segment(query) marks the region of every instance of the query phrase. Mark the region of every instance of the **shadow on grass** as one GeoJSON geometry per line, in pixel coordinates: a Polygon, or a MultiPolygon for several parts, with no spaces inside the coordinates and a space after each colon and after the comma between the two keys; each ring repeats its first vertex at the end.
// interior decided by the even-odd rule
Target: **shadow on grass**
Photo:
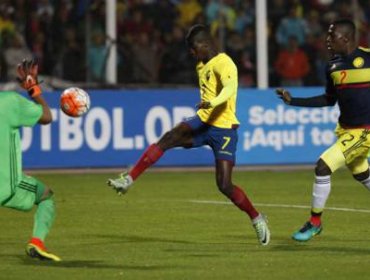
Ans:
{"type": "Polygon", "coordinates": [[[278,245],[271,245],[271,251],[284,252],[282,251],[291,252],[314,252],[319,254],[320,252],[325,253],[337,253],[349,255],[357,255],[370,256],[370,248],[361,247],[348,247],[340,246],[334,245],[336,246],[330,246],[330,244],[326,244],[321,246],[318,244],[298,243],[300,244],[294,243],[296,244],[278,245]]]}
{"type": "Polygon", "coordinates": [[[93,242],[88,244],[92,245],[103,244],[109,244],[132,243],[163,243],[184,244],[196,244],[195,242],[184,240],[178,240],[174,239],[162,238],[150,236],[128,235],[117,235],[109,234],[111,235],[105,234],[91,234],[93,235],[88,235],[85,237],[96,239],[102,241],[93,242]]]}
{"type": "Polygon", "coordinates": [[[124,265],[126,264],[121,265],[117,265],[109,264],[103,261],[95,260],[64,260],[60,262],[43,261],[36,259],[31,259],[26,256],[17,256],[20,261],[21,265],[30,266],[46,267],[61,268],[82,268],[110,269],[131,270],[146,271],[165,270],[174,269],[173,265],[164,266],[166,265],[124,265]]]}
{"type": "Polygon", "coordinates": [[[312,252],[320,254],[320,253],[337,253],[349,255],[359,255],[370,256],[370,248],[367,246],[363,246],[362,241],[356,240],[349,240],[345,243],[343,240],[329,239],[323,240],[318,237],[308,242],[298,242],[294,240],[287,238],[280,237],[276,237],[271,243],[269,247],[270,251],[283,252],[312,252]],[[278,244],[281,242],[282,244],[278,244]]]}

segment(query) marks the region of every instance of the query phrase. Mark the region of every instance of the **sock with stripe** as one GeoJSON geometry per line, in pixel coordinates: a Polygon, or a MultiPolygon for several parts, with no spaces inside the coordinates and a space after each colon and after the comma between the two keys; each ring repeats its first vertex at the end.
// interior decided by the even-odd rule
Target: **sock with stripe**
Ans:
{"type": "Polygon", "coordinates": [[[46,249],[44,243],[41,239],[34,237],[32,237],[29,242],[30,243],[35,245],[41,249],[41,250],[46,251],[46,249]]]}
{"type": "Polygon", "coordinates": [[[370,191],[370,175],[368,178],[360,182],[370,191]]]}
{"type": "Polygon", "coordinates": [[[49,197],[38,204],[36,212],[34,218],[33,238],[36,238],[42,241],[44,241],[46,237],[49,232],[54,220],[55,216],[55,209],[54,202],[52,197],[49,197]]]}
{"type": "Polygon", "coordinates": [[[238,208],[246,213],[247,213],[251,220],[255,219],[259,214],[259,212],[255,209],[253,205],[245,193],[240,187],[236,186],[235,186],[232,193],[229,198],[238,208]]]}
{"type": "Polygon", "coordinates": [[[129,172],[129,174],[132,178],[134,181],[138,177],[148,168],[156,162],[163,154],[164,153],[162,149],[157,145],[155,144],[151,144],[142,155],[135,165],[129,172]]]}
{"type": "Polygon", "coordinates": [[[315,175],[315,181],[313,185],[313,198],[312,202],[311,219],[310,218],[311,223],[317,226],[321,224],[321,215],[325,206],[327,200],[329,196],[331,189],[331,177],[330,175],[324,176],[319,176],[315,175]]]}
{"type": "Polygon", "coordinates": [[[322,212],[315,212],[311,211],[310,223],[316,227],[319,227],[321,224],[321,218],[322,212]]]}

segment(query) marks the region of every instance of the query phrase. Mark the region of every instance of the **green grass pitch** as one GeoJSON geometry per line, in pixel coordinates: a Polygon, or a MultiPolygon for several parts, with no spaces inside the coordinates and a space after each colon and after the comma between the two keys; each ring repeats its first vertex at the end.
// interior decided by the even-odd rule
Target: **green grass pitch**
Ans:
{"type": "Polygon", "coordinates": [[[49,263],[28,259],[24,253],[25,244],[29,237],[32,226],[33,213],[24,213],[2,208],[0,214],[0,279],[49,279],[53,280],[98,279],[164,279],[234,280],[239,279],[352,279],[369,279],[370,265],[370,192],[354,180],[347,170],[341,170],[332,177],[332,192],[326,207],[350,209],[346,211],[331,209],[324,213],[324,229],[321,235],[306,243],[297,243],[291,239],[291,234],[308,219],[309,209],[294,206],[310,206],[313,171],[237,171],[234,175],[234,182],[242,187],[261,211],[268,216],[272,237],[270,245],[266,247],[259,246],[248,218],[219,193],[214,185],[214,172],[149,172],[143,175],[125,196],[119,197],[105,185],[105,180],[114,174],[33,174],[50,186],[56,194],[57,216],[54,226],[47,240],[47,247],[64,259],[62,263],[49,263]]]}

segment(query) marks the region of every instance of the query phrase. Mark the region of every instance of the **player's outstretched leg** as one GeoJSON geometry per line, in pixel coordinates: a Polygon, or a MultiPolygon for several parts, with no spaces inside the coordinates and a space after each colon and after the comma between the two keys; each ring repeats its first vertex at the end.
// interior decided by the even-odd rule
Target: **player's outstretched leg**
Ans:
{"type": "Polygon", "coordinates": [[[108,179],[107,184],[115,190],[120,195],[125,194],[131,186],[133,184],[133,180],[131,176],[127,172],[120,174],[119,178],[115,179],[108,179]]]}
{"type": "Polygon", "coordinates": [[[163,155],[164,151],[156,144],[151,144],[147,149],[142,155],[133,168],[128,172],[123,173],[116,179],[108,179],[107,184],[115,190],[116,190],[119,195],[125,194],[136,179],[148,168],[152,165],[163,155]]]}
{"type": "Polygon", "coordinates": [[[269,244],[270,240],[270,231],[267,224],[267,220],[265,216],[263,214],[259,214],[257,217],[252,220],[252,223],[257,235],[258,240],[261,245],[265,246],[269,244]]]}

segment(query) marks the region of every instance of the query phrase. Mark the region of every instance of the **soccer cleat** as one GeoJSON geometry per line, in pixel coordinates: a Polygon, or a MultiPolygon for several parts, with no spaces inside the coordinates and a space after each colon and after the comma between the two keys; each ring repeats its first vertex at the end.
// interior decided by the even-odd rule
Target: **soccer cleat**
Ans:
{"type": "Polygon", "coordinates": [[[259,216],[254,219],[253,220],[253,226],[256,232],[259,243],[264,246],[268,245],[270,241],[270,232],[267,224],[267,220],[265,216],[261,214],[259,214],[259,216]]]}
{"type": "Polygon", "coordinates": [[[115,190],[120,195],[125,194],[133,183],[133,180],[131,176],[126,172],[120,175],[119,178],[115,179],[108,179],[107,184],[115,190]]]}
{"type": "Polygon", "coordinates": [[[296,232],[292,235],[292,238],[297,241],[307,241],[311,239],[316,235],[320,234],[323,228],[320,224],[318,227],[313,225],[310,221],[306,222],[300,230],[296,232]]]}
{"type": "Polygon", "coordinates": [[[54,261],[58,262],[62,260],[57,256],[51,253],[46,251],[44,247],[43,249],[42,247],[32,243],[29,243],[26,248],[26,254],[32,258],[34,258],[42,260],[54,261]]]}

